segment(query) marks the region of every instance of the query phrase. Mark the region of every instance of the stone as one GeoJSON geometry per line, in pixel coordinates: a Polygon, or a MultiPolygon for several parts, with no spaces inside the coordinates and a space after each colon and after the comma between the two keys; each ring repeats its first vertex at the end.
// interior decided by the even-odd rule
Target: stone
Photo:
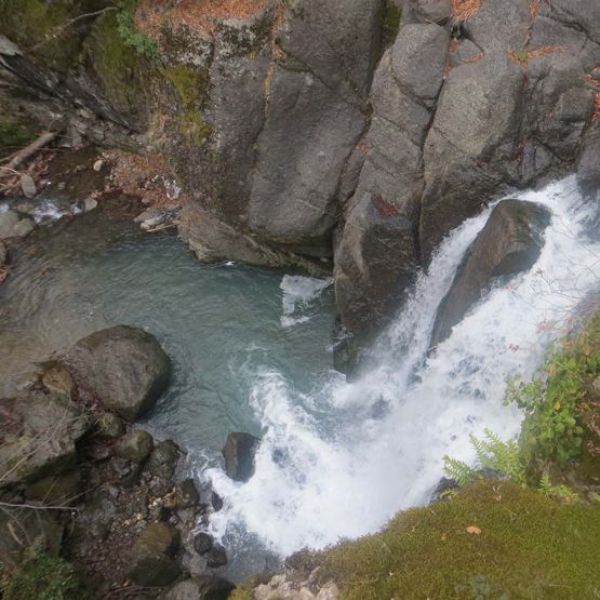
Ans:
{"type": "Polygon", "coordinates": [[[98,201],[95,199],[91,197],[86,197],[83,203],[83,209],[85,213],[89,212],[97,208],[98,206],[98,201]]]}
{"type": "Polygon", "coordinates": [[[37,192],[37,188],[35,183],[32,177],[28,174],[22,174],[20,180],[20,186],[22,191],[26,198],[32,198],[36,196],[37,192]]]}
{"type": "Polygon", "coordinates": [[[193,507],[199,504],[200,498],[194,479],[187,479],[176,486],[176,504],[177,508],[182,509],[193,507]]]}
{"type": "Polygon", "coordinates": [[[135,542],[131,552],[127,572],[128,577],[138,585],[150,587],[170,585],[181,573],[180,568],[172,558],[179,547],[179,534],[177,530],[162,523],[152,523],[146,527],[135,542]]]}
{"type": "Polygon", "coordinates": [[[93,170],[96,172],[101,172],[104,167],[105,163],[106,162],[102,159],[97,159],[93,164],[93,170]]]}
{"type": "Polygon", "coordinates": [[[0,267],[4,266],[8,261],[8,251],[6,245],[0,239],[0,267]]]}
{"type": "Polygon", "coordinates": [[[407,0],[408,8],[412,13],[415,19],[422,23],[429,23],[444,24],[448,22],[452,15],[452,9],[451,0],[407,0]]]}
{"type": "Polygon", "coordinates": [[[179,447],[172,440],[166,440],[157,444],[150,455],[146,468],[153,476],[166,480],[170,480],[173,478],[178,461],[181,455],[179,447]]]}
{"type": "Polygon", "coordinates": [[[516,200],[504,200],[495,207],[487,223],[469,249],[456,274],[450,290],[440,305],[433,330],[431,344],[435,346],[447,338],[455,325],[459,323],[469,310],[499,278],[504,284],[515,275],[531,268],[539,256],[544,243],[543,232],[550,222],[550,214],[546,208],[531,202],[516,200]]]}
{"type": "Polygon", "coordinates": [[[23,238],[30,234],[35,228],[35,223],[33,219],[27,218],[23,218],[14,226],[12,232],[14,237],[23,238]]]}
{"type": "Polygon", "coordinates": [[[13,230],[15,225],[19,222],[20,218],[18,214],[14,211],[8,210],[9,211],[0,212],[0,239],[7,239],[15,236],[14,235],[13,230]]]}
{"type": "Polygon", "coordinates": [[[228,476],[235,481],[245,482],[249,480],[254,473],[254,458],[261,440],[247,433],[239,432],[235,432],[229,434],[222,452],[225,459],[225,469],[228,476]]]}
{"type": "Polygon", "coordinates": [[[110,439],[121,437],[125,432],[125,426],[123,421],[116,415],[109,412],[105,412],[100,415],[96,421],[97,427],[97,435],[100,437],[110,439]]]}
{"type": "Polygon", "coordinates": [[[232,583],[222,578],[208,575],[200,575],[180,582],[175,585],[165,594],[164,600],[227,600],[235,587],[232,583]]]}
{"type": "Polygon", "coordinates": [[[94,333],[76,343],[65,355],[64,362],[74,374],[76,381],[99,398],[107,409],[115,412],[128,421],[134,421],[150,410],[169,383],[171,371],[171,362],[155,338],[142,330],[126,326],[119,326],[94,333]]]}
{"type": "Polygon", "coordinates": [[[211,507],[212,505],[214,511],[217,512],[221,510],[223,508],[224,504],[223,500],[220,495],[213,491],[211,494],[211,507]]]}
{"type": "Polygon", "coordinates": [[[213,547],[213,540],[212,536],[206,533],[202,532],[195,535],[193,543],[195,551],[199,554],[205,554],[209,552],[213,547]]]}
{"type": "Polygon", "coordinates": [[[153,438],[148,432],[140,430],[127,433],[117,440],[113,450],[114,455],[118,457],[137,464],[144,462],[151,452],[153,447],[153,438]]]}
{"type": "Polygon", "coordinates": [[[219,544],[214,544],[210,550],[206,553],[207,565],[210,568],[219,568],[226,565],[228,561],[225,549],[219,544]]]}
{"type": "Polygon", "coordinates": [[[64,472],[74,467],[76,460],[76,452],[75,443],[80,440],[91,427],[91,420],[78,406],[62,395],[48,394],[37,391],[31,391],[16,399],[11,406],[0,406],[5,414],[11,414],[12,419],[21,424],[20,435],[12,440],[0,445],[0,471],[3,475],[3,485],[21,481],[31,482],[64,472]]]}
{"type": "Polygon", "coordinates": [[[580,189],[585,196],[595,198],[600,198],[600,123],[591,128],[584,140],[583,149],[578,161],[577,176],[577,182],[580,189]]]}

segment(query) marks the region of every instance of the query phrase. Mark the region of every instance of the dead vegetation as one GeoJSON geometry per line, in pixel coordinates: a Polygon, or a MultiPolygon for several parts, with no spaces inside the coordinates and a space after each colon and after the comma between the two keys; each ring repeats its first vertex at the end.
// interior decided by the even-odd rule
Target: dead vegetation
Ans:
{"type": "Polygon", "coordinates": [[[531,60],[537,58],[554,54],[566,52],[563,47],[547,45],[536,49],[528,50],[527,49],[521,50],[509,50],[507,54],[509,58],[513,63],[526,67],[531,60]]]}
{"type": "Polygon", "coordinates": [[[481,7],[481,0],[452,0],[452,14],[455,21],[464,21],[478,14],[481,7]]]}
{"type": "Polygon", "coordinates": [[[183,25],[193,29],[199,29],[209,33],[213,32],[219,21],[230,18],[246,19],[256,14],[265,4],[265,0],[177,0],[169,2],[152,0],[141,0],[138,4],[135,16],[136,27],[150,37],[156,38],[163,23],[168,22],[175,27],[183,25]]]}

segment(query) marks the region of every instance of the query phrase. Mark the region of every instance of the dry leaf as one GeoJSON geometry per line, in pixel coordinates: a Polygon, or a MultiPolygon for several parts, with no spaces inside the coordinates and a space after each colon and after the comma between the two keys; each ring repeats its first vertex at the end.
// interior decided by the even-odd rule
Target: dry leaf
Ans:
{"type": "Polygon", "coordinates": [[[478,535],[482,534],[481,529],[474,525],[472,525],[466,528],[466,532],[472,535],[478,535]]]}

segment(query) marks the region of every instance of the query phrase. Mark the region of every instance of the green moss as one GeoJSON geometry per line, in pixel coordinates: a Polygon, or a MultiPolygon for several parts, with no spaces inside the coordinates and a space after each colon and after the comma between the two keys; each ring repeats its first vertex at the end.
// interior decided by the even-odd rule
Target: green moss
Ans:
{"type": "Polygon", "coordinates": [[[97,76],[104,93],[118,111],[131,115],[140,112],[145,97],[142,79],[142,64],[136,51],[123,40],[118,27],[118,13],[111,11],[103,15],[97,19],[88,38],[85,43],[85,53],[97,76]]]}
{"type": "Polygon", "coordinates": [[[202,107],[207,97],[209,77],[206,69],[200,67],[196,68],[184,65],[177,65],[164,68],[162,72],[165,78],[173,85],[182,104],[187,110],[198,109],[202,107]]]}
{"type": "Polygon", "coordinates": [[[385,5],[385,9],[383,21],[382,35],[384,48],[390,46],[395,40],[400,28],[402,14],[400,9],[394,0],[386,0],[385,5]]]}
{"type": "Polygon", "coordinates": [[[190,140],[194,145],[198,146],[202,145],[207,138],[212,134],[212,128],[204,121],[199,112],[192,110],[187,110],[180,118],[180,131],[182,135],[190,140]]]}
{"type": "Polygon", "coordinates": [[[449,501],[400,513],[383,532],[352,542],[344,543],[316,557],[324,571],[323,577],[333,577],[341,588],[344,600],[419,599],[511,598],[554,599],[596,598],[600,593],[600,543],[600,508],[581,505],[561,505],[534,492],[506,482],[483,481],[462,490],[449,501]],[[476,527],[473,534],[466,531],[471,525],[476,527]]]}
{"type": "Polygon", "coordinates": [[[26,563],[22,570],[15,574],[3,590],[3,600],[76,600],[85,596],[81,594],[81,587],[72,565],[61,559],[43,555],[26,563]]]}

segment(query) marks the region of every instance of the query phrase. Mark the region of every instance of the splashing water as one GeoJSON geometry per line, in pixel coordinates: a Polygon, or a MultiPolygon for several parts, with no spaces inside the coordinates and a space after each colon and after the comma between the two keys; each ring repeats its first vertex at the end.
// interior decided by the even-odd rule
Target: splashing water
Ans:
{"type": "MultiPolygon", "coordinates": [[[[263,440],[256,457],[256,474],[246,485],[230,481],[219,467],[207,469],[203,475],[226,500],[226,508],[210,517],[213,534],[222,537],[234,530],[258,540],[282,557],[305,547],[320,548],[346,537],[356,537],[379,529],[400,509],[426,502],[441,476],[445,454],[468,461],[474,458],[468,434],[480,435],[488,427],[505,439],[518,433],[521,417],[516,409],[502,405],[507,377],[517,372],[529,378],[541,362],[550,343],[561,335],[561,328],[584,296],[597,290],[599,281],[600,243],[584,236],[585,226],[594,216],[594,207],[584,204],[577,192],[575,178],[568,178],[541,191],[522,194],[520,198],[545,204],[553,215],[542,252],[533,268],[504,287],[493,289],[461,322],[435,352],[427,356],[430,336],[438,305],[447,292],[463,256],[488,219],[491,208],[457,228],[441,246],[427,274],[420,275],[410,301],[370,352],[374,366],[358,382],[348,383],[338,373],[330,372],[325,381],[317,381],[311,394],[301,394],[292,387],[281,373],[266,369],[256,374],[249,401],[263,430],[263,440]]],[[[295,304],[284,305],[284,317],[291,318],[295,304]]]]}

